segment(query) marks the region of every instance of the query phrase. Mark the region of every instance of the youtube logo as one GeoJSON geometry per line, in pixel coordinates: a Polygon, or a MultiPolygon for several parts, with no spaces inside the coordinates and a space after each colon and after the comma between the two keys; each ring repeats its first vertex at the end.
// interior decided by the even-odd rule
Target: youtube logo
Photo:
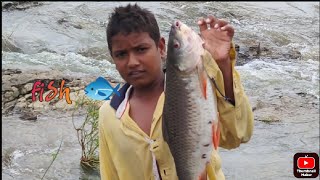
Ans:
{"type": "Polygon", "coordinates": [[[313,169],[315,166],[315,159],[312,157],[299,157],[297,161],[298,167],[300,169],[313,169]]]}
{"type": "Polygon", "coordinates": [[[294,176],[298,178],[314,178],[318,177],[319,173],[319,157],[317,153],[296,153],[294,156],[294,166],[293,168],[294,172],[294,176]]]}

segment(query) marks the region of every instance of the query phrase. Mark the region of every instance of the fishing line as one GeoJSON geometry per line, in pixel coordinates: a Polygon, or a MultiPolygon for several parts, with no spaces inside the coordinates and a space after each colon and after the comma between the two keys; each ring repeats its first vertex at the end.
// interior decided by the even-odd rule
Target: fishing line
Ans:
{"type": "Polygon", "coordinates": [[[235,101],[228,97],[223,95],[219,88],[218,87],[216,83],[214,78],[212,78],[214,77],[210,78],[216,88],[221,96],[223,97],[225,101],[227,101],[233,105],[235,106],[235,101]]]}

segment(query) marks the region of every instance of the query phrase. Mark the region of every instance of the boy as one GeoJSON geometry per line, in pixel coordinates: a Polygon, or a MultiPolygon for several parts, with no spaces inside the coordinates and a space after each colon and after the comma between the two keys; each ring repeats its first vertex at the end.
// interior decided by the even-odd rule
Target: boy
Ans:
{"type": "MultiPolygon", "coordinates": [[[[162,112],[164,101],[164,86],[165,74],[162,68],[162,64],[166,54],[166,47],[164,38],[160,34],[156,19],[152,13],[135,5],[129,5],[125,7],[117,7],[111,16],[107,28],[107,38],[109,50],[117,69],[122,77],[127,83],[119,90],[121,97],[114,96],[111,101],[105,102],[101,107],[99,113],[99,147],[101,179],[119,180],[138,180],[163,179],[174,180],[178,179],[175,168],[174,161],[168,146],[164,141],[162,135],[162,112]]],[[[198,22],[201,36],[204,40],[204,46],[213,56],[219,68],[217,72],[223,77],[217,81],[217,85],[223,89],[226,97],[218,96],[218,107],[221,119],[220,147],[228,149],[236,148],[242,143],[249,141],[253,130],[253,116],[250,104],[241,84],[239,75],[235,69],[234,48],[230,46],[234,32],[234,28],[226,22],[209,16],[206,20],[202,19],[198,22]]],[[[221,167],[221,160],[217,151],[213,151],[211,161],[207,168],[212,174],[208,179],[225,179],[221,167]]],[[[207,179],[207,171],[203,171],[200,179],[207,179]]]]}

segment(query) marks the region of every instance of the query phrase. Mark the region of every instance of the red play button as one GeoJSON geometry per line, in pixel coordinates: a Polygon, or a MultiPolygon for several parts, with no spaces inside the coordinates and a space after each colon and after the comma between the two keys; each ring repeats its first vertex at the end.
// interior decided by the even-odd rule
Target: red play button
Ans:
{"type": "Polygon", "coordinates": [[[315,166],[315,159],[312,157],[299,157],[298,160],[298,168],[303,169],[313,169],[315,166]]]}

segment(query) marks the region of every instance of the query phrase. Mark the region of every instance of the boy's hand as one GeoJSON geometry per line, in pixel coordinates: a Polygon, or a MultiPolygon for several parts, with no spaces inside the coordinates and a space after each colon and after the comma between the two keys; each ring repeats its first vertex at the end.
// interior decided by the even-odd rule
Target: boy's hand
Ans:
{"type": "Polygon", "coordinates": [[[223,71],[230,68],[230,54],[231,44],[234,33],[234,28],[224,20],[218,19],[210,15],[209,15],[207,19],[203,19],[203,18],[198,21],[198,23],[200,30],[200,34],[202,38],[204,41],[204,48],[209,51],[217,63],[220,69],[223,71]]]}

